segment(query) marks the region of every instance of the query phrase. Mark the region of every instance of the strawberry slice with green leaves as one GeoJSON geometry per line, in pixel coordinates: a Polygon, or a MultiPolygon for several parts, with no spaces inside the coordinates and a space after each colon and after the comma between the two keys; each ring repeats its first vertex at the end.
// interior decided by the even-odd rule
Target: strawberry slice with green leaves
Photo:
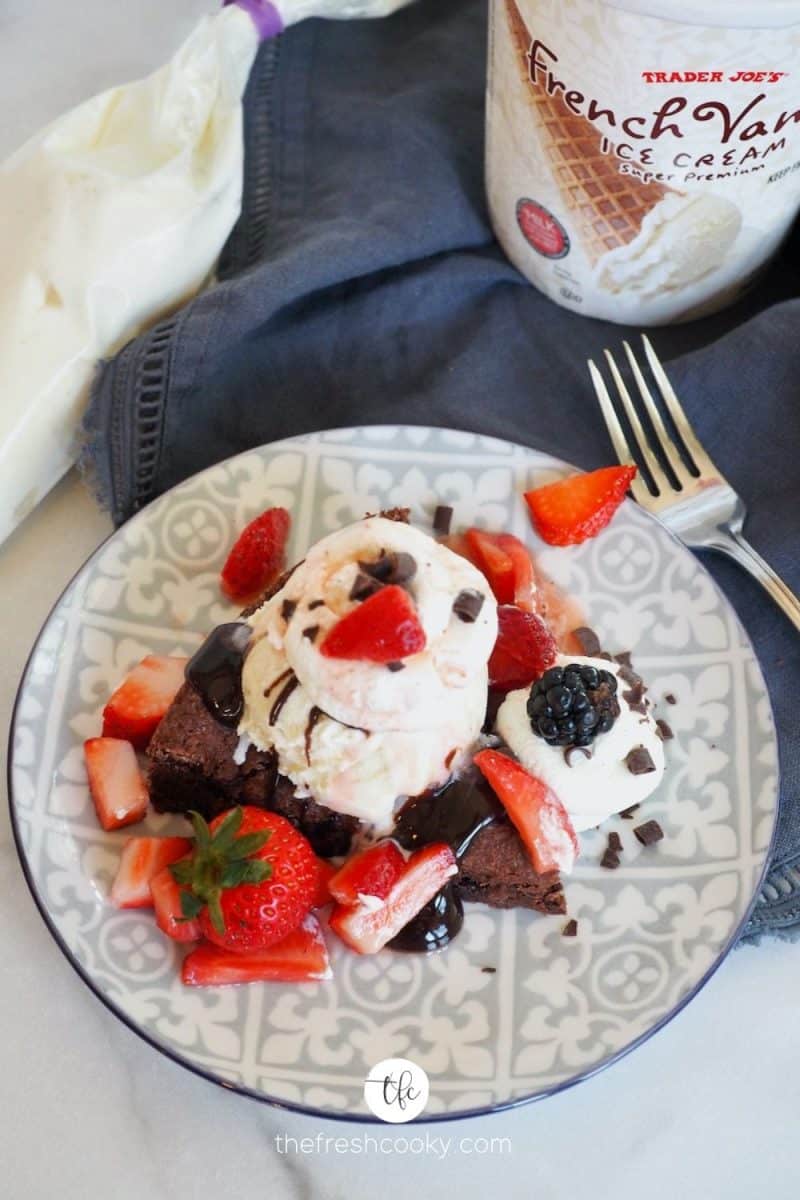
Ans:
{"type": "Polygon", "coordinates": [[[248,806],[234,808],[214,819],[209,827],[199,813],[189,813],[195,833],[195,846],[191,857],[169,867],[181,890],[182,915],[198,922],[204,938],[235,953],[256,952],[278,942],[299,925],[314,901],[319,876],[318,861],[307,839],[279,814],[248,806]]]}
{"type": "Polygon", "coordinates": [[[498,609],[498,634],[489,662],[489,685],[494,691],[507,692],[528,686],[556,661],[557,644],[549,628],[537,614],[526,612],[513,605],[500,605],[498,609]]]}
{"type": "Polygon", "coordinates": [[[398,661],[422,651],[426,644],[426,637],[412,600],[407,591],[399,585],[392,584],[383,587],[358,605],[331,627],[320,647],[320,653],[327,658],[366,661],[381,664],[398,661]]]}
{"type": "Polygon", "coordinates": [[[240,534],[230,552],[221,572],[221,587],[228,597],[240,604],[253,599],[267,587],[283,568],[285,563],[285,552],[291,521],[288,511],[281,507],[271,507],[250,522],[240,534]]]}
{"type": "Polygon", "coordinates": [[[207,943],[199,945],[184,958],[181,976],[185,986],[222,986],[271,981],[289,983],[311,982],[333,978],[328,953],[319,923],[313,915],[309,914],[302,919],[299,926],[277,943],[260,951],[248,953],[234,953],[207,943]]]}
{"type": "Polygon", "coordinates": [[[638,469],[632,466],[613,466],[566,478],[525,493],[525,497],[535,529],[544,541],[556,547],[578,544],[596,535],[607,526],[621,503],[638,469]]]}
{"type": "Polygon", "coordinates": [[[394,841],[386,840],[357,853],[347,860],[329,882],[328,887],[331,896],[340,904],[351,906],[359,904],[364,896],[384,901],[404,870],[406,861],[402,852],[394,841]]]}
{"type": "Polygon", "coordinates": [[[172,940],[183,943],[200,940],[201,934],[199,921],[187,919],[183,913],[181,898],[181,889],[174,879],[169,867],[165,867],[150,882],[151,897],[157,925],[172,940]]]}
{"type": "Polygon", "coordinates": [[[111,885],[110,898],[115,906],[121,908],[152,907],[152,899],[150,887],[152,879],[161,871],[187,854],[192,847],[189,839],[178,837],[162,837],[138,836],[129,838],[124,844],[117,873],[111,885]]]}
{"type": "Polygon", "coordinates": [[[420,911],[459,869],[451,847],[443,843],[433,843],[412,854],[405,864],[402,872],[378,908],[368,900],[354,905],[337,904],[329,920],[330,927],[350,948],[360,954],[376,954],[420,911]]]}
{"type": "Polygon", "coordinates": [[[99,822],[104,830],[111,831],[142,820],[146,814],[149,800],[147,785],[140,769],[133,746],[129,741],[108,737],[87,739],[83,746],[90,791],[99,822]]]}
{"type": "Polygon", "coordinates": [[[567,873],[572,869],[579,850],[578,840],[566,810],[557,797],[545,783],[529,773],[517,762],[496,750],[486,749],[475,755],[474,762],[495,792],[520,836],[535,869],[540,874],[556,871],[567,873]]]}
{"type": "Polygon", "coordinates": [[[125,678],[112,695],[103,711],[103,736],[125,739],[138,749],[145,749],[153,733],[170,706],[184,681],[184,673],[188,659],[183,657],[150,655],[141,661],[125,678]]]}

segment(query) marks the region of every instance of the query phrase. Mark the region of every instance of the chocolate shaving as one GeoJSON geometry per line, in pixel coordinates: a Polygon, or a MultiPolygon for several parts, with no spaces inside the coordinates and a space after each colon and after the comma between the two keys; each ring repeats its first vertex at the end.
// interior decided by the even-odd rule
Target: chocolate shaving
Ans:
{"type": "Polygon", "coordinates": [[[600,651],[596,656],[601,659],[609,662],[613,662],[613,658],[611,654],[604,651],[600,651]]]}
{"type": "Polygon", "coordinates": [[[670,692],[665,694],[664,698],[667,703],[671,705],[677,704],[677,699],[674,694],[670,692]]]}
{"type": "Polygon", "coordinates": [[[394,507],[388,509],[382,510],[378,513],[369,513],[365,514],[365,520],[377,516],[399,523],[410,524],[410,508],[406,507],[394,507]]]}
{"type": "Polygon", "coordinates": [[[446,536],[450,533],[453,515],[453,507],[445,505],[438,505],[435,510],[433,518],[433,529],[436,534],[440,536],[446,536]]]}
{"type": "Polygon", "coordinates": [[[492,966],[481,966],[481,973],[492,974],[496,973],[497,968],[492,966]]]}
{"type": "Polygon", "coordinates": [[[284,599],[281,606],[281,615],[284,621],[288,623],[296,610],[297,606],[297,602],[290,599],[284,599]]]}
{"type": "Polygon", "coordinates": [[[635,812],[639,809],[640,805],[639,802],[620,812],[620,817],[627,820],[633,819],[635,812]]]}
{"type": "Polygon", "coordinates": [[[349,594],[349,599],[353,601],[363,601],[382,589],[384,585],[381,581],[367,574],[360,570],[357,574],[355,578],[349,594]]]}
{"type": "Polygon", "coordinates": [[[311,707],[307,721],[304,740],[306,761],[310,766],[310,760],[311,742],[314,728],[319,721],[327,715],[316,705],[311,707]]]}
{"type": "Polygon", "coordinates": [[[293,675],[292,668],[288,668],[278,676],[264,689],[263,694],[266,699],[270,694],[278,685],[283,683],[293,675]]]}
{"type": "Polygon", "coordinates": [[[624,761],[630,773],[636,776],[653,772],[656,768],[649,751],[643,746],[639,746],[633,748],[627,755],[624,761]]]}
{"type": "Polygon", "coordinates": [[[572,636],[577,640],[584,655],[588,657],[596,657],[599,653],[601,649],[601,644],[597,635],[590,627],[580,627],[572,631],[572,636]]]}
{"type": "Polygon", "coordinates": [[[608,833],[608,849],[613,852],[618,853],[622,851],[622,842],[619,835],[615,830],[608,833]]]}
{"type": "Polygon", "coordinates": [[[583,754],[586,759],[592,759],[592,751],[586,747],[572,745],[564,748],[563,754],[565,762],[568,767],[572,767],[572,763],[571,759],[573,754],[577,752],[583,754]]]}
{"type": "Polygon", "coordinates": [[[645,691],[643,683],[640,679],[623,693],[623,697],[631,707],[641,704],[645,691]]]}
{"type": "Polygon", "coordinates": [[[453,613],[464,623],[474,623],[481,611],[484,603],[484,596],[475,589],[463,589],[456,597],[452,606],[453,613]]]}
{"type": "Polygon", "coordinates": [[[577,935],[578,927],[578,921],[572,917],[562,929],[562,936],[567,937],[574,937],[577,935]]]}
{"type": "Polygon", "coordinates": [[[674,738],[674,734],[668,723],[663,718],[658,718],[656,721],[657,732],[663,741],[671,740],[674,738]]]}
{"type": "Polygon", "coordinates": [[[624,651],[614,655],[614,660],[623,667],[630,668],[632,667],[631,658],[631,651],[624,651]]]}
{"type": "Polygon", "coordinates": [[[271,726],[275,724],[285,704],[293,692],[299,685],[299,681],[292,671],[289,671],[289,677],[278,694],[273,704],[268,717],[268,724],[271,726]]]}
{"type": "Polygon", "coordinates": [[[401,661],[391,661],[386,664],[388,670],[393,673],[396,673],[405,669],[405,664],[401,661]]]}
{"type": "Polygon", "coordinates": [[[664,833],[659,823],[654,820],[650,820],[639,826],[634,828],[633,832],[639,842],[644,846],[648,846],[656,843],[664,837],[664,833]]]}
{"type": "Polygon", "coordinates": [[[642,678],[629,666],[621,665],[618,674],[620,678],[631,687],[636,687],[640,685],[645,690],[642,678]]]}
{"type": "Polygon", "coordinates": [[[312,625],[303,630],[302,636],[307,639],[312,643],[315,641],[320,629],[320,625],[312,625]]]}
{"type": "Polygon", "coordinates": [[[611,870],[617,869],[620,865],[619,854],[607,847],[600,862],[600,866],[611,870]]]}
{"type": "Polygon", "coordinates": [[[308,604],[308,610],[312,611],[324,605],[325,601],[322,599],[316,599],[308,604]]]}
{"type": "Polygon", "coordinates": [[[449,770],[451,764],[456,756],[458,752],[458,748],[454,747],[448,754],[445,760],[445,767],[449,770]]]}

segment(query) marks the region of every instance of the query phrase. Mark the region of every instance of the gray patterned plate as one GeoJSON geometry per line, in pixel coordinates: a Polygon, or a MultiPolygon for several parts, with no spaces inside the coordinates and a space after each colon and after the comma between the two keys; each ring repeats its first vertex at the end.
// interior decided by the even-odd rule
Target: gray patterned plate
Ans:
{"type": "MultiPolygon", "coordinates": [[[[459,432],[410,427],[336,431],[290,440],[237,456],[190,479],[142,511],[98,550],[64,592],[37,641],[21,684],[12,733],[11,777],[12,812],[20,854],[34,897],[52,933],[86,982],[117,1015],[153,1045],[196,1072],[257,1097],[330,1116],[369,1118],[361,1093],[370,1067],[398,1055],[424,1066],[432,1084],[426,1118],[472,1114],[547,1095],[607,1065],[667,1021],[703,984],[735,939],[757,892],[776,817],[777,751],[767,691],[752,649],[730,606],[696,559],[646,514],[627,501],[604,534],[580,547],[556,551],[537,544],[525,515],[522,490],[559,476],[564,465],[525,448],[459,432]],[[82,741],[98,733],[103,703],[123,674],[147,652],[190,654],[210,627],[232,616],[217,587],[217,574],[237,530],[268,504],[286,505],[293,513],[293,554],[299,557],[312,540],[372,510],[410,503],[415,519],[427,527],[436,501],[454,505],[456,522],[511,530],[530,541],[544,568],[574,597],[611,650],[631,649],[657,703],[673,692],[680,702],[667,713],[677,738],[668,744],[668,775],[642,813],[661,822],[667,837],[647,850],[632,837],[631,822],[616,818],[582,838],[582,857],[566,888],[570,914],[580,923],[577,938],[562,937],[563,918],[469,906],[464,932],[447,952],[428,958],[386,952],[364,959],[332,943],[333,981],[299,986],[264,985],[203,991],[183,988],[178,976],[179,950],[160,934],[147,910],[116,911],[106,899],[126,832],[103,834],[95,819],[84,776],[82,741]],[[598,867],[607,828],[621,832],[624,864],[614,873],[598,867]]],[[[146,826],[159,834],[182,826],[181,819],[152,816],[146,826]]]]}

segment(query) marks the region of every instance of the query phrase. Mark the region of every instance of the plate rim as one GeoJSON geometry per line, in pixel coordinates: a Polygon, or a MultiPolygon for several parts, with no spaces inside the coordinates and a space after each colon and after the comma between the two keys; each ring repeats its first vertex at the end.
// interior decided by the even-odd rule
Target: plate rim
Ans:
{"type": "MultiPolygon", "coordinates": [[[[74,571],[52,604],[34,640],[22,670],[13,703],[7,744],[6,775],[10,823],[16,852],[28,890],[47,929],[66,960],[97,1000],[134,1034],[172,1062],[220,1088],[274,1108],[326,1120],[381,1126],[386,1124],[374,1115],[326,1109],[279,1097],[227,1079],[193,1061],[149,1033],[103,992],[63,939],[39,891],[25,851],[14,798],[13,770],[16,727],[32,661],[56,611],[73,585],[113,539],[179,488],[190,485],[202,476],[245,455],[336,434],[386,428],[424,430],[479,437],[549,458],[555,465],[580,472],[581,467],[524,443],[445,426],[388,423],[334,427],[279,439],[247,448],[198,470],[154,498],[107,535],[74,571]]],[[[484,1117],[537,1103],[590,1079],[616,1064],[666,1027],[700,993],[735,947],[753,912],[769,872],[777,838],[781,791],[781,755],[771,697],[759,655],[736,609],[707,567],[675,533],[639,505],[635,506],[699,564],[717,595],[733,616],[751,651],[770,714],[776,774],[776,796],[773,823],[763,862],[751,896],[740,919],[716,957],[694,986],[662,1017],[632,1041],[594,1065],[540,1091],[456,1112],[421,1114],[408,1124],[422,1125],[484,1117]]],[[[625,504],[636,504],[626,497],[625,504]]]]}

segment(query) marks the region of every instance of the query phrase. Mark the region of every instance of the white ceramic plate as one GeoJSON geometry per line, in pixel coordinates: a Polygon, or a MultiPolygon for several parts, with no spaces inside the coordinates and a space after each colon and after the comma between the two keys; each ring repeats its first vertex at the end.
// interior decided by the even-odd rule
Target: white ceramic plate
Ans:
{"type": "MultiPolygon", "coordinates": [[[[645,513],[627,501],[604,534],[580,547],[554,551],[537,543],[525,515],[522,491],[562,474],[564,465],[525,448],[460,432],[412,427],[374,427],[317,434],[253,450],[196,475],[143,510],[98,550],[69,585],[42,630],[22,680],[12,730],[9,789],[19,852],[32,893],[52,934],[88,985],[122,1020],[158,1049],[208,1078],[257,1097],[315,1113],[369,1119],[362,1087],[372,1065],[400,1055],[426,1068],[432,1087],[425,1118],[464,1116],[546,1096],[606,1066],[659,1028],[697,992],[730,948],[750,911],[765,864],[776,816],[777,752],[767,690],[750,645],[731,608],[697,560],[645,513]],[[453,504],[456,528],[474,523],[515,532],[528,540],[545,569],[578,601],[608,650],[629,650],[673,732],[665,781],[640,814],[659,820],[667,835],[657,847],[643,849],[632,835],[632,822],[614,818],[601,831],[582,835],[582,857],[566,888],[569,914],[579,921],[578,937],[562,937],[563,918],[468,905],[464,931],[448,951],[428,958],[388,952],[361,959],[330,939],[335,978],[330,983],[188,990],[179,981],[180,950],[161,935],[147,910],[117,911],[106,900],[126,831],[106,835],[96,822],[85,780],[81,742],[99,732],[101,707],[124,673],[147,652],[190,654],[213,625],[232,618],[216,584],[218,572],[237,531],[268,504],[286,505],[293,513],[292,555],[299,558],[311,541],[373,510],[410,504],[416,522],[427,528],[436,502],[453,504]],[[623,838],[622,867],[612,872],[597,865],[611,827],[623,838]],[[679,698],[674,708],[662,702],[667,692],[679,698]]],[[[181,818],[152,816],[146,828],[159,832],[184,828],[181,818]]]]}

